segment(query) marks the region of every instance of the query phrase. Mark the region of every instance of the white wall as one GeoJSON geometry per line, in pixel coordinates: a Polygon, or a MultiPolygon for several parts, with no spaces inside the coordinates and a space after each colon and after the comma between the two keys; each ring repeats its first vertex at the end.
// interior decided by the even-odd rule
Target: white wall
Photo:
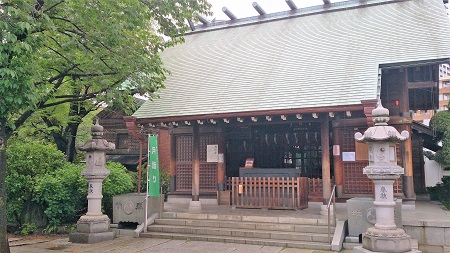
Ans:
{"type": "Polygon", "coordinates": [[[441,183],[442,181],[441,182],[442,177],[447,174],[443,171],[443,166],[435,161],[434,160],[430,160],[426,157],[424,157],[425,165],[424,164],[425,176],[425,186],[428,187],[432,187],[436,185],[437,183],[441,183]]]}

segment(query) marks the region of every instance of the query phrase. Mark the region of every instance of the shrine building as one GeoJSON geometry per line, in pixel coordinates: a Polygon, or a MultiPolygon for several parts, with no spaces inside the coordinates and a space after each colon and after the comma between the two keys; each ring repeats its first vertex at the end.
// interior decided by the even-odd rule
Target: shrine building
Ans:
{"type": "Polygon", "coordinates": [[[215,199],[219,192],[231,191],[231,200],[243,190],[232,186],[233,178],[244,180],[259,179],[255,184],[267,178],[278,180],[306,178],[298,183],[306,184],[308,201],[327,202],[335,184],[338,199],[346,199],[357,196],[373,196],[373,184],[361,170],[368,165],[368,145],[355,142],[354,135],[373,125],[371,114],[379,99],[390,112],[389,125],[410,132],[411,138],[398,146],[397,161],[406,171],[394,185],[394,195],[405,200],[414,200],[417,193],[425,192],[422,148],[438,149],[431,141],[432,132],[429,128],[412,120],[411,113],[417,110],[432,110],[438,108],[439,64],[450,62],[450,23],[442,0],[352,0],[304,8],[292,8],[282,12],[240,19],[230,16],[231,20],[212,23],[205,20],[184,35],[185,42],[161,53],[164,66],[171,72],[164,83],[166,87],[158,94],[160,98],[147,101],[126,121],[140,126],[144,131],[169,133],[169,141],[160,143],[160,148],[168,151],[166,156],[161,158],[169,160],[170,184],[169,201],[215,199]]]}

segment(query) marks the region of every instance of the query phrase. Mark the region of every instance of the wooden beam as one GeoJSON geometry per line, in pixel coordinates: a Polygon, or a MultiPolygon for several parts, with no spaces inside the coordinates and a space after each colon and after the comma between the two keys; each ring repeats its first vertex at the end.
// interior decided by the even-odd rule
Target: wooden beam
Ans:
{"type": "Polygon", "coordinates": [[[400,81],[401,91],[399,101],[400,102],[399,106],[400,116],[404,116],[409,115],[409,97],[408,78],[408,73],[407,69],[404,69],[403,73],[403,77],[400,81]]]}
{"type": "Polygon", "coordinates": [[[257,2],[253,2],[252,5],[255,10],[260,14],[258,15],[265,15],[266,13],[262,8],[257,2]]]}
{"type": "Polygon", "coordinates": [[[222,10],[230,19],[231,20],[236,20],[237,18],[227,7],[223,7],[222,10]]]}
{"type": "Polygon", "coordinates": [[[170,153],[170,169],[169,167],[170,180],[169,191],[171,192],[175,192],[176,190],[176,136],[171,132],[169,133],[170,153]]]}
{"type": "Polygon", "coordinates": [[[321,139],[322,161],[322,170],[323,192],[323,204],[326,205],[331,195],[331,183],[330,162],[329,147],[330,149],[329,142],[330,138],[329,129],[329,119],[326,113],[323,117],[320,117],[321,121],[321,139]]]}
{"type": "MultiPolygon", "coordinates": [[[[337,191],[337,196],[342,196],[343,192],[343,170],[341,153],[341,145],[339,135],[339,129],[337,128],[333,128],[333,145],[338,145],[337,146],[338,151],[339,149],[339,154],[333,154],[333,162],[335,183],[337,191]]],[[[334,146],[333,147],[334,150],[334,146]]]]}
{"type": "Polygon", "coordinates": [[[404,171],[404,177],[403,175],[404,183],[403,181],[404,187],[404,191],[403,191],[406,199],[411,200],[415,200],[414,184],[413,179],[414,181],[413,172],[412,150],[411,131],[411,125],[404,125],[401,130],[405,130],[410,133],[410,137],[404,142],[402,144],[402,156],[404,171]]]}
{"type": "Polygon", "coordinates": [[[140,118],[135,121],[140,124],[177,121],[191,121],[201,119],[211,119],[241,117],[264,116],[271,116],[285,114],[287,115],[292,114],[299,114],[322,113],[332,111],[336,113],[338,112],[353,111],[361,111],[365,108],[360,104],[353,105],[337,106],[315,107],[307,108],[291,109],[273,110],[253,111],[249,112],[227,113],[208,114],[198,115],[176,116],[171,117],[151,118],[140,118]]]}
{"type": "Polygon", "coordinates": [[[225,141],[223,129],[222,127],[221,130],[219,134],[218,135],[218,152],[220,157],[222,154],[223,160],[224,161],[219,160],[218,165],[218,174],[217,172],[218,179],[217,177],[218,185],[218,190],[221,191],[226,190],[226,170],[225,155],[226,157],[225,150],[226,152],[225,145],[225,141]]]}
{"type": "Polygon", "coordinates": [[[200,185],[200,177],[199,173],[200,173],[199,151],[199,136],[198,131],[199,133],[199,128],[198,124],[193,124],[193,144],[192,149],[193,147],[192,153],[193,151],[192,164],[192,201],[199,201],[200,185]]]}
{"type": "Polygon", "coordinates": [[[293,1],[291,0],[285,0],[285,1],[291,10],[296,10],[297,8],[297,7],[293,1]]]}
{"type": "Polygon", "coordinates": [[[197,17],[202,24],[203,22],[203,25],[206,25],[210,23],[206,18],[207,17],[201,16],[203,15],[198,15],[197,17]]]}

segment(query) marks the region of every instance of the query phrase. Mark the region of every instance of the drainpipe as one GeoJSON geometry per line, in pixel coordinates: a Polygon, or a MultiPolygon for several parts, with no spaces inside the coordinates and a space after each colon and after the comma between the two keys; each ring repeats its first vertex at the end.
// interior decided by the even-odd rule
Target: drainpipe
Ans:
{"type": "Polygon", "coordinates": [[[139,150],[138,171],[138,193],[141,193],[141,185],[142,165],[142,151],[143,147],[144,135],[141,134],[137,132],[136,117],[132,116],[124,116],[123,118],[125,121],[127,130],[129,135],[139,140],[139,150]]]}

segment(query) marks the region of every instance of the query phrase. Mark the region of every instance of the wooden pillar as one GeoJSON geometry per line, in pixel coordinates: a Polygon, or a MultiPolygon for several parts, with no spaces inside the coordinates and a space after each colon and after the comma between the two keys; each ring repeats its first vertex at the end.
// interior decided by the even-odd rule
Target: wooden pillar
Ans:
{"type": "Polygon", "coordinates": [[[333,154],[334,174],[335,183],[337,192],[337,196],[342,196],[343,192],[343,167],[341,153],[340,149],[341,147],[339,137],[339,131],[337,128],[333,128],[333,145],[334,145],[338,146],[339,152],[338,156],[333,154]]]}
{"type": "Polygon", "coordinates": [[[329,133],[329,123],[328,114],[320,115],[321,121],[321,139],[322,161],[322,169],[323,191],[323,204],[326,205],[331,195],[331,190],[330,167],[329,143],[330,138],[329,133]]]}
{"type": "Polygon", "coordinates": [[[199,201],[200,183],[200,173],[199,152],[199,134],[198,125],[197,123],[193,123],[193,144],[192,171],[192,201],[199,201]]]}
{"type": "MultiPolygon", "coordinates": [[[[403,178],[404,194],[406,200],[414,200],[415,198],[413,176],[412,148],[411,125],[409,124],[402,126],[402,130],[406,130],[410,133],[410,137],[403,143],[402,154],[403,166],[405,172],[403,178]]],[[[408,73],[407,68],[403,68],[403,77],[400,81],[401,89],[402,90],[400,98],[399,105],[400,116],[410,118],[411,116],[409,112],[409,101],[408,78],[408,73]]]]}
{"type": "Polygon", "coordinates": [[[400,86],[401,91],[399,100],[399,108],[400,116],[406,117],[410,117],[409,108],[409,98],[408,79],[408,74],[407,67],[401,70],[403,70],[403,77],[400,81],[400,86]]]}
{"type": "Polygon", "coordinates": [[[217,188],[218,191],[222,191],[225,190],[226,178],[226,174],[225,167],[226,169],[225,158],[225,142],[223,128],[222,128],[218,136],[218,147],[219,157],[217,179],[218,183],[217,188]],[[223,160],[220,159],[220,156],[222,156],[223,160]]]}
{"type": "Polygon", "coordinates": [[[170,181],[169,191],[171,192],[175,192],[176,190],[176,137],[173,133],[171,129],[169,133],[170,157],[170,163],[169,167],[170,181]]]}
{"type": "Polygon", "coordinates": [[[361,104],[363,105],[364,109],[364,113],[366,117],[367,123],[367,124],[369,127],[374,126],[374,124],[372,114],[373,109],[375,109],[377,105],[378,100],[376,99],[373,99],[369,100],[361,100],[361,104]]]}
{"type": "MultiPolygon", "coordinates": [[[[413,178],[413,173],[412,150],[412,140],[411,142],[412,137],[411,136],[401,145],[403,145],[402,152],[402,156],[404,171],[403,182],[405,199],[408,200],[415,200],[414,183],[413,178]]],[[[410,125],[404,125],[401,130],[405,130],[412,134],[410,125]]]]}

